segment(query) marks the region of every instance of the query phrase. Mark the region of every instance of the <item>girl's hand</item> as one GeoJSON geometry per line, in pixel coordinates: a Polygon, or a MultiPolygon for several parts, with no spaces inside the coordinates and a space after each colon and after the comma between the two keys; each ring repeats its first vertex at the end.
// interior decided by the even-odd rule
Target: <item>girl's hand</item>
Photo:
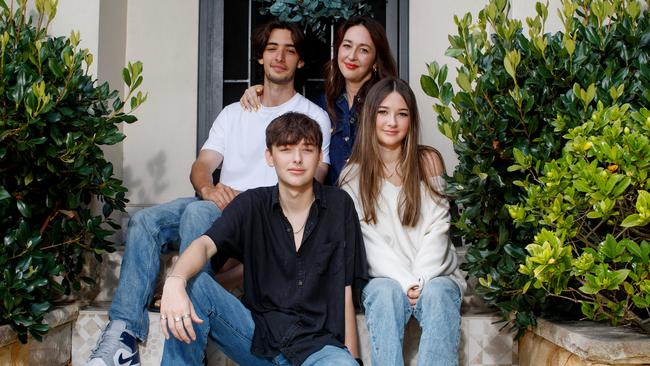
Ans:
{"type": "Polygon", "coordinates": [[[407,297],[411,306],[415,306],[419,297],[421,293],[421,289],[419,285],[413,285],[412,287],[408,289],[407,293],[407,297]]]}
{"type": "Polygon", "coordinates": [[[259,96],[263,94],[263,85],[255,85],[246,89],[244,93],[240,99],[240,103],[243,109],[247,111],[256,111],[260,108],[261,104],[259,96]]]}
{"type": "Polygon", "coordinates": [[[179,277],[168,277],[164,285],[160,308],[161,326],[165,339],[169,339],[169,331],[178,339],[186,343],[196,340],[196,336],[192,324],[194,322],[199,324],[203,322],[196,314],[193,305],[190,300],[185,289],[185,280],[179,277]]]}

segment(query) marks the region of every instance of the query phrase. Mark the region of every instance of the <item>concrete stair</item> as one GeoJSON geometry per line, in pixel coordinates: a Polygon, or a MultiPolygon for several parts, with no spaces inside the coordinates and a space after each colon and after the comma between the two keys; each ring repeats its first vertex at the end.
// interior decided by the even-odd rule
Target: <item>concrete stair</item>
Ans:
{"type": "MultiPolygon", "coordinates": [[[[468,366],[503,366],[518,365],[517,345],[510,333],[499,330],[501,326],[495,323],[500,318],[484,306],[480,300],[471,295],[464,298],[461,328],[461,344],[459,352],[459,365],[468,366]]],[[[72,365],[83,365],[108,320],[108,310],[112,296],[117,285],[122,252],[118,251],[105,256],[105,260],[100,267],[101,291],[92,305],[81,309],[72,331],[72,365]]],[[[159,313],[149,312],[150,326],[148,341],[140,346],[142,366],[160,365],[164,340],[159,324],[159,313]]],[[[404,343],[404,354],[407,365],[416,365],[417,352],[420,330],[416,322],[412,320],[408,325],[404,343]]],[[[362,357],[366,365],[370,365],[369,340],[364,315],[358,314],[357,319],[362,357]]],[[[235,364],[216,348],[213,344],[209,343],[207,353],[209,366],[230,366],[235,364]]],[[[458,252],[461,259],[464,254],[462,250],[458,252]]]]}
{"type": "MultiPolygon", "coordinates": [[[[506,332],[500,332],[498,325],[492,324],[499,319],[493,314],[465,314],[462,318],[462,330],[459,357],[459,365],[472,366],[496,366],[517,365],[517,347],[510,334],[506,332]]],[[[108,304],[104,306],[89,307],[80,311],[79,316],[73,329],[72,342],[72,365],[83,365],[91,350],[95,345],[101,331],[108,321],[108,304]]],[[[159,365],[161,360],[164,340],[159,324],[158,313],[150,313],[150,327],[148,341],[140,346],[142,366],[153,365],[159,365]]],[[[416,323],[411,321],[408,325],[404,348],[405,359],[409,360],[406,365],[416,365],[417,349],[420,330],[416,323]]],[[[370,346],[364,316],[360,313],[357,317],[358,323],[362,357],[365,365],[370,365],[370,346]]],[[[230,366],[235,364],[231,361],[211,343],[208,344],[208,366],[230,366]]]]}

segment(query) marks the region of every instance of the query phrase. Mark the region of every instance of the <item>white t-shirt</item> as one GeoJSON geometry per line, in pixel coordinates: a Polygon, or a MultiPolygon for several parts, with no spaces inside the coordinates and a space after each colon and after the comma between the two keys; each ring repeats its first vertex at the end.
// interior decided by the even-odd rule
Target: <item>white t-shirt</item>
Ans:
{"type": "Polygon", "coordinates": [[[202,148],[215,151],[223,155],[224,159],[221,169],[220,182],[231,187],[236,190],[241,191],[263,186],[270,186],[277,183],[277,177],[274,168],[268,166],[265,160],[266,139],[265,132],[266,128],[273,119],[287,112],[297,112],[305,114],[315,120],[320,125],[323,136],[322,150],[323,154],[323,162],[329,164],[329,151],[331,124],[327,113],[319,107],[298,93],[281,105],[273,107],[267,107],[263,106],[257,111],[248,112],[242,109],[239,103],[234,103],[225,107],[218,116],[212,126],[207,140],[202,148]]]}

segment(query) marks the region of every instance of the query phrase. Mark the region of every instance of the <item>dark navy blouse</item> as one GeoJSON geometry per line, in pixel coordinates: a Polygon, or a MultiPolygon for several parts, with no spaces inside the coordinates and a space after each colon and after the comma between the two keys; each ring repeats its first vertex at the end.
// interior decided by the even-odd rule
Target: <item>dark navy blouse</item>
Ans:
{"type": "MultiPolygon", "coordinates": [[[[332,120],[332,125],[333,129],[330,142],[330,167],[325,182],[328,185],[336,185],[337,181],[342,170],[350,156],[356,136],[358,121],[356,107],[356,101],[350,109],[344,92],[337,100],[335,104],[336,120],[332,120]]],[[[327,103],[325,95],[323,94],[315,101],[320,107],[327,111],[327,103]]]]}

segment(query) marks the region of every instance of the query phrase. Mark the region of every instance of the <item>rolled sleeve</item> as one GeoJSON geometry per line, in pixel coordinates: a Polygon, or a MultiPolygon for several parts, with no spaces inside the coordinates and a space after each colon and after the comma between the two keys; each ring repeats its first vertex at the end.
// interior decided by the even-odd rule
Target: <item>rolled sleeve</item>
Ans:
{"type": "Polygon", "coordinates": [[[345,251],[346,259],[345,285],[357,288],[362,288],[367,283],[369,278],[368,273],[368,266],[364,244],[358,216],[351,198],[346,194],[347,198],[346,211],[346,231],[345,235],[346,245],[345,251]]]}
{"type": "Polygon", "coordinates": [[[329,154],[331,135],[331,122],[326,112],[321,109],[316,120],[320,127],[323,135],[323,139],[321,147],[323,154],[323,162],[329,165],[330,163],[330,158],[329,154]]]}
{"type": "Polygon", "coordinates": [[[231,257],[241,261],[243,252],[241,245],[241,235],[243,206],[246,204],[246,195],[238,195],[224,210],[222,214],[205,233],[214,243],[217,249],[217,254],[211,258],[211,263],[214,270],[218,270],[224,264],[226,259],[231,257]]]}

